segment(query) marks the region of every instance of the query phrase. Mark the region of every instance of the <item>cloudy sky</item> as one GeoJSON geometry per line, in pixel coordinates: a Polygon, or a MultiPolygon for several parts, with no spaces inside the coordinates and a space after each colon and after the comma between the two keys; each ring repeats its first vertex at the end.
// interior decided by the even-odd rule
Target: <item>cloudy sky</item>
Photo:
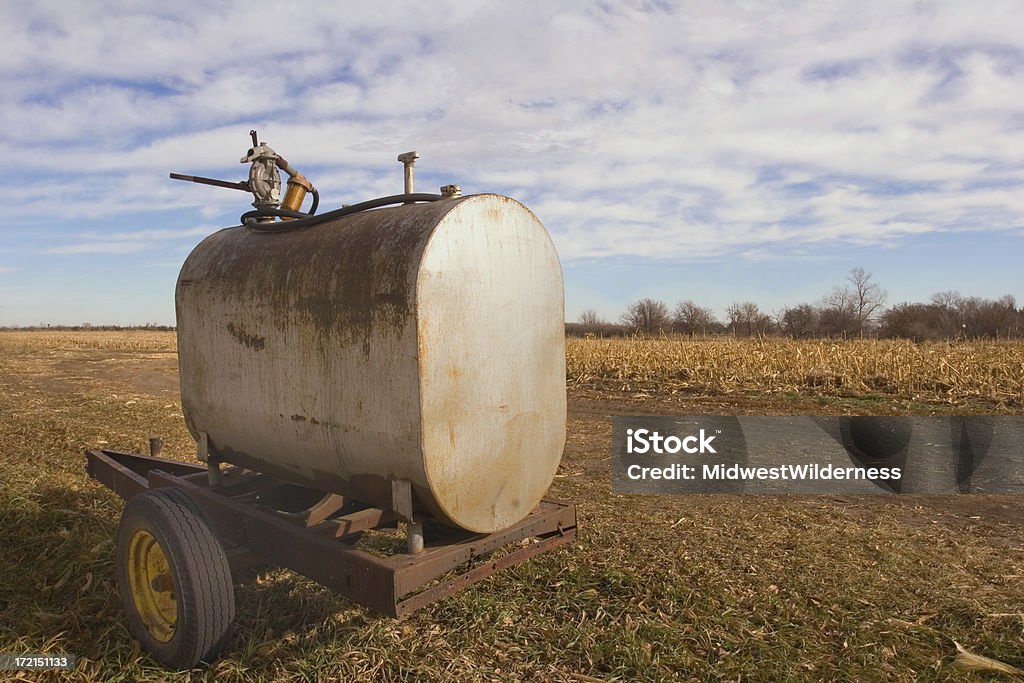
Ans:
{"type": "Polygon", "coordinates": [[[619,2],[241,3],[0,2],[6,44],[0,54],[0,147],[8,165],[0,248],[0,325],[51,323],[173,323],[173,285],[184,256],[205,234],[236,223],[248,204],[246,194],[168,180],[169,170],[241,181],[251,127],[318,185],[326,209],[402,190],[398,153],[418,149],[417,186],[422,192],[458,182],[466,193],[497,192],[518,198],[533,209],[552,233],[565,270],[568,320],[590,307],[613,320],[636,298],[693,299],[722,313],[731,301],[753,300],[768,310],[821,297],[859,265],[890,290],[889,303],[926,299],[936,291],[954,289],[977,296],[1024,295],[1024,2],[834,2],[619,2]]]}

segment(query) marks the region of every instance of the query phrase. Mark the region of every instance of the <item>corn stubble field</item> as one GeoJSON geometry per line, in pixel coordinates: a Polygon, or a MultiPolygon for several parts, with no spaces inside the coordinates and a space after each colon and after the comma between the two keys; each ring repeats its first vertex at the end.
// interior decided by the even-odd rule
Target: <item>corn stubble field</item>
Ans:
{"type": "Polygon", "coordinates": [[[577,543],[505,572],[399,622],[378,616],[285,569],[249,570],[236,586],[238,609],[234,635],[223,657],[205,670],[165,672],[142,653],[128,635],[114,583],[113,540],[122,501],[84,475],[84,448],[101,446],[143,452],[149,435],[162,435],[167,456],[192,461],[194,445],[181,419],[173,332],[3,332],[0,340],[0,653],[51,652],[78,655],[79,667],[70,680],[496,680],[609,681],[660,680],[994,680],[994,673],[965,674],[953,666],[957,646],[1024,669],[1024,509],[1015,496],[899,497],[613,496],[609,490],[611,414],[1018,414],[1024,412],[1024,344],[974,342],[953,344],[851,341],[571,339],[568,344],[569,432],[565,456],[550,494],[577,502],[581,528],[577,543]]]}

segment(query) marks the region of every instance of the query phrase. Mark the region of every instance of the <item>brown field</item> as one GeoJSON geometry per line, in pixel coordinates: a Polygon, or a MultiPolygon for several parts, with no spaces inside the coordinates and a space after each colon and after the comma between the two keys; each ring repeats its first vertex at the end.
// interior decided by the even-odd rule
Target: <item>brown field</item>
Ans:
{"type": "Polygon", "coordinates": [[[550,493],[578,503],[580,534],[577,543],[500,574],[399,622],[378,616],[291,572],[272,568],[247,573],[236,587],[238,618],[225,656],[205,670],[170,674],[151,661],[128,636],[114,584],[112,543],[122,501],[84,475],[83,449],[100,446],[143,452],[149,435],[163,435],[166,455],[191,461],[195,447],[183,423],[178,395],[174,335],[161,332],[1,332],[0,345],[0,653],[60,652],[79,656],[79,668],[68,680],[454,680],[485,681],[840,680],[859,681],[980,680],[952,668],[957,644],[1024,669],[1024,511],[1020,497],[615,496],[609,492],[611,414],[851,414],[1024,413],[1024,344],[714,340],[570,340],[568,346],[569,434],[563,461],[550,493]]]}
{"type": "Polygon", "coordinates": [[[916,343],[906,340],[858,341],[767,339],[734,339],[692,340],[684,338],[642,339],[568,339],[567,372],[570,382],[580,385],[597,382],[625,389],[650,388],[659,393],[684,392],[703,394],[752,394],[772,396],[831,395],[850,398],[880,396],[953,405],[988,404],[993,409],[1020,409],[1024,404],[1024,342],[916,343]]]}

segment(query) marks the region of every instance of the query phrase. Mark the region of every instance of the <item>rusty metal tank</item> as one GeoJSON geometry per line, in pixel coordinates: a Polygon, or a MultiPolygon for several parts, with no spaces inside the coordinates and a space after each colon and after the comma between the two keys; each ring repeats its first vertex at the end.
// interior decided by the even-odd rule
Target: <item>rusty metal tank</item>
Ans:
{"type": "Polygon", "coordinates": [[[246,227],[226,228],[201,241],[184,263],[176,287],[176,305],[182,404],[188,429],[216,458],[303,484],[391,508],[392,480],[410,481],[415,508],[474,532],[493,532],[521,520],[537,505],[553,479],[564,446],[566,414],[563,281],[557,255],[545,227],[525,206],[504,196],[482,194],[362,212],[297,230],[267,234],[246,227]]]}

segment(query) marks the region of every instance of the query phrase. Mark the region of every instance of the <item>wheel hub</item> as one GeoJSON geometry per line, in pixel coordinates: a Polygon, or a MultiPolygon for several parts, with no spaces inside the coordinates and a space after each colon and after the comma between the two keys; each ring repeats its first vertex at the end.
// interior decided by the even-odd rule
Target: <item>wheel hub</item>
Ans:
{"type": "Polygon", "coordinates": [[[166,555],[154,536],[146,530],[140,529],[133,534],[129,543],[127,573],[132,597],[136,610],[149,633],[159,642],[168,642],[173,637],[177,622],[177,609],[176,588],[166,555]]]}

